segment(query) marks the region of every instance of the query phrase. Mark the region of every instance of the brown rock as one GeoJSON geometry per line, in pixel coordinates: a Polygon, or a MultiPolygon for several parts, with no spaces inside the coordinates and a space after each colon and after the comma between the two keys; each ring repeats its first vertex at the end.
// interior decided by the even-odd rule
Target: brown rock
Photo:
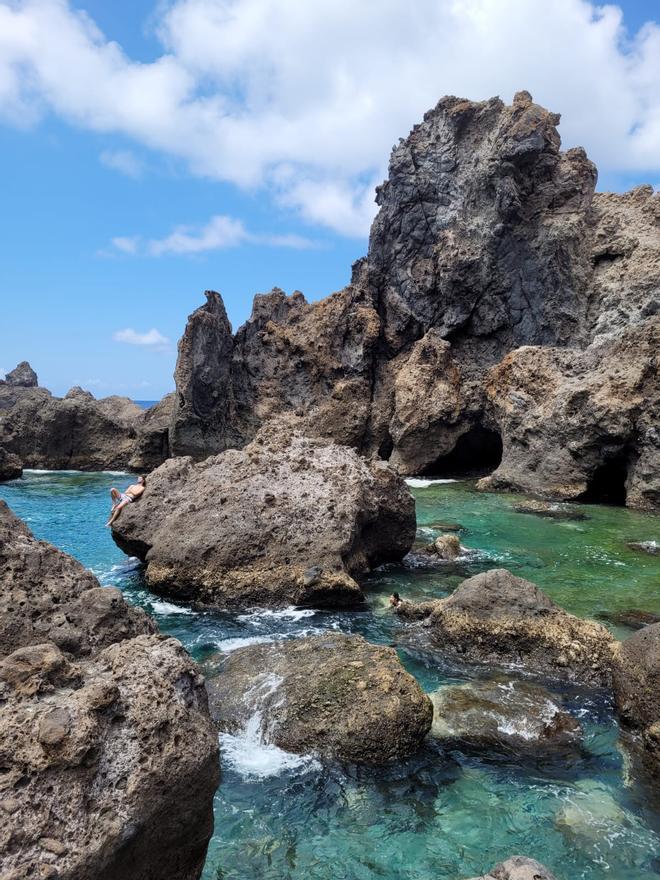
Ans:
{"type": "MultiPolygon", "coordinates": [[[[525,671],[538,677],[575,682],[596,686],[608,686],[611,680],[615,640],[602,625],[570,615],[554,603],[533,584],[515,576],[503,569],[495,569],[467,579],[448,598],[436,600],[434,611],[420,624],[435,650],[462,663],[504,667],[522,666],[525,671]]],[[[408,632],[415,639],[414,629],[408,632]]]]}
{"type": "Polygon", "coordinates": [[[122,549],[147,561],[146,580],[154,590],[220,606],[243,605],[298,605],[331,606],[358,604],[363,598],[355,579],[383,562],[401,559],[413,543],[415,531],[414,503],[406,484],[384,462],[367,462],[349,448],[312,441],[275,425],[241,451],[229,450],[195,465],[191,457],[171,459],[150,475],[147,490],[139,503],[124,509],[113,527],[113,538],[122,549]]]}
{"type": "Polygon", "coordinates": [[[497,865],[487,873],[478,878],[472,878],[472,880],[556,880],[555,876],[544,866],[535,860],[521,856],[513,856],[497,865]]]}

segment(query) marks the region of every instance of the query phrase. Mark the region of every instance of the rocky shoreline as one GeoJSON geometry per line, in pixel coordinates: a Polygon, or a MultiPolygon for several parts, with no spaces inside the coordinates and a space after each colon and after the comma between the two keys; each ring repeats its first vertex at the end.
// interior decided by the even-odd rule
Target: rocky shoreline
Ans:
{"type": "MultiPolygon", "coordinates": [[[[660,384],[656,362],[660,339],[660,196],[645,186],[625,195],[595,194],[596,170],[581,148],[561,152],[557,118],[520,91],[511,104],[443,98],[392,152],[388,179],[379,190],[367,257],[355,264],[350,286],[315,304],[276,289],[255,299],[251,318],[234,335],[219,294],[207,290],[205,303],[190,316],[178,350],[174,392],[146,412],[126,398],[97,399],[79,387],[54,398],[24,361],[0,383],[0,480],[17,479],[23,468],[149,470],[144,496],[125,507],[111,529],[116,545],[143,562],[145,584],[153,591],[213,611],[364,608],[364,576],[385,563],[401,563],[416,539],[415,503],[403,477],[412,474],[478,475],[480,490],[523,490],[539,497],[516,508],[525,515],[568,521],[584,518],[579,502],[604,502],[652,510],[660,508],[660,384]],[[560,509],[540,498],[577,502],[560,509]]],[[[478,753],[579,754],[584,730],[552,688],[572,686],[609,695],[649,778],[660,777],[660,626],[649,612],[629,612],[640,630],[621,643],[601,624],[569,614],[530,582],[498,567],[464,580],[445,598],[395,603],[403,647],[424,656],[428,668],[466,667],[480,674],[468,685],[445,685],[428,696],[390,648],[337,632],[243,646],[224,657],[209,684],[183,646],[67,555],[36,539],[26,526],[0,501],[0,742],[1,874],[11,880],[33,877],[194,880],[200,876],[213,823],[212,800],[218,781],[218,733],[231,734],[257,722],[263,743],[325,762],[371,767],[403,762],[433,743],[446,754],[458,743],[478,753]]],[[[478,880],[555,880],[540,863],[515,855],[478,880]]],[[[420,552],[429,564],[454,562],[464,550],[457,534],[442,534],[420,552]]],[[[638,552],[652,555],[655,543],[631,542],[638,552]]]]}

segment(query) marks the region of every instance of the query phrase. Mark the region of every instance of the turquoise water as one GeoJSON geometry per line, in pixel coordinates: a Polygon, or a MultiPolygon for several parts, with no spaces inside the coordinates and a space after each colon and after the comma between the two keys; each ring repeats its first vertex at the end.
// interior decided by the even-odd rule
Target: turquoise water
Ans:
{"type": "MultiPolygon", "coordinates": [[[[660,869],[660,819],[646,790],[630,780],[610,705],[604,696],[571,691],[557,696],[584,726],[585,738],[582,753],[556,761],[490,754],[476,756],[430,742],[413,760],[382,770],[321,766],[311,758],[288,756],[248,735],[222,738],[223,779],[215,803],[216,825],[203,880],[259,878],[338,880],[458,880],[480,874],[511,853],[525,853],[545,863],[561,878],[650,880],[660,869]]],[[[0,485],[0,494],[39,537],[49,540],[89,566],[104,583],[122,587],[129,600],[148,609],[163,629],[179,638],[212,675],[223,652],[250,641],[288,637],[330,629],[361,633],[374,642],[397,643],[401,624],[387,611],[387,597],[394,588],[409,599],[447,595],[462,578],[494,566],[503,566],[536,582],[568,611],[593,617],[631,608],[660,611],[660,558],[628,549],[628,541],[660,541],[660,519],[620,508],[583,507],[587,520],[555,521],[513,511],[520,497],[477,493],[470,483],[437,484],[415,489],[420,545],[443,531],[440,522],[461,525],[460,538],[466,550],[457,562],[425,567],[414,553],[406,565],[391,566],[372,575],[367,582],[368,606],[364,611],[334,613],[295,609],[238,614],[202,613],[153,597],[143,589],[140,567],[117,550],[104,526],[110,484],[128,482],[128,475],[32,472],[16,482],[0,485]]],[[[429,692],[444,683],[465,681],[465,673],[440,669],[400,648],[402,660],[429,692]]],[[[622,637],[630,631],[612,627],[622,637]]]]}

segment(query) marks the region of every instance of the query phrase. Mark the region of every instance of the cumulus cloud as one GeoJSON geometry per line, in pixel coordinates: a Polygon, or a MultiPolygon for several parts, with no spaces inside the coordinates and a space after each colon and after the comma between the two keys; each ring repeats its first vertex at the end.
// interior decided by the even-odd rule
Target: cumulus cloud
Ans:
{"type": "Polygon", "coordinates": [[[261,187],[277,202],[296,209],[306,219],[349,235],[363,235],[373,214],[373,184],[384,177],[389,148],[445,93],[481,100],[497,94],[508,100],[518,89],[527,88],[539,102],[564,114],[561,130],[565,146],[582,144],[603,171],[639,174],[660,173],[660,27],[649,22],[635,35],[626,33],[620,8],[577,0],[532,3],[523,0],[371,0],[286,0],[177,0],[156,6],[153,20],[163,53],[149,64],[134,61],[99,31],[90,18],[62,0],[0,0],[0,115],[14,124],[31,124],[48,111],[88,130],[121,134],[140,145],[182,159],[194,174],[251,188],[261,187]]]}
{"type": "Polygon", "coordinates": [[[131,328],[126,328],[113,333],[113,338],[114,341],[137,345],[159,350],[165,349],[169,344],[170,340],[155,328],[153,328],[143,333],[138,332],[131,328]]]}
{"type": "Polygon", "coordinates": [[[102,164],[127,176],[136,179],[142,176],[144,169],[144,164],[135,154],[128,150],[103,150],[99,157],[102,164]]]}
{"type": "Polygon", "coordinates": [[[118,236],[111,240],[113,250],[99,252],[103,256],[109,256],[117,252],[130,255],[144,255],[157,257],[168,254],[179,255],[195,255],[207,252],[237,247],[245,243],[260,244],[270,246],[303,249],[317,246],[314,242],[304,237],[292,234],[272,235],[255,234],[248,231],[240,220],[226,215],[215,215],[204,225],[199,227],[182,225],[177,227],[169,234],[163,238],[143,240],[140,236],[118,236]]]}

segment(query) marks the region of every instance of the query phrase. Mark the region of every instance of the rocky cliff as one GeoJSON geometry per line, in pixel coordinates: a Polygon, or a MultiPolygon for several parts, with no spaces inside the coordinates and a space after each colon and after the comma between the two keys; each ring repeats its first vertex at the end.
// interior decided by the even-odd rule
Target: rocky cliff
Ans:
{"type": "Polygon", "coordinates": [[[118,468],[149,469],[156,466],[169,454],[168,433],[171,408],[167,398],[147,412],[128,398],[115,396],[97,399],[88,391],[75,386],[61,399],[38,385],[37,375],[27,362],[23,362],[0,383],[0,480],[20,476],[21,466],[28,468],[98,470],[118,468]],[[166,412],[166,425],[161,423],[166,412]]]}
{"type": "Polygon", "coordinates": [[[494,472],[487,488],[517,488],[563,498],[616,501],[644,507],[658,507],[659,391],[656,357],[660,318],[660,196],[644,186],[624,195],[594,193],[597,171],[580,147],[561,152],[557,116],[534,103],[527,92],[519,92],[510,107],[497,98],[479,103],[444,97],[393,151],[388,180],[377,190],[378,213],[372,227],[367,257],[355,265],[349,287],[312,305],[298,291],[288,298],[279,289],[255,298],[251,319],[233,336],[219,294],[207,291],[207,303],[191,316],[179,348],[176,395],[169,437],[171,452],[198,457],[248,442],[265,422],[285,411],[306,431],[388,459],[402,473],[494,472]]]}

